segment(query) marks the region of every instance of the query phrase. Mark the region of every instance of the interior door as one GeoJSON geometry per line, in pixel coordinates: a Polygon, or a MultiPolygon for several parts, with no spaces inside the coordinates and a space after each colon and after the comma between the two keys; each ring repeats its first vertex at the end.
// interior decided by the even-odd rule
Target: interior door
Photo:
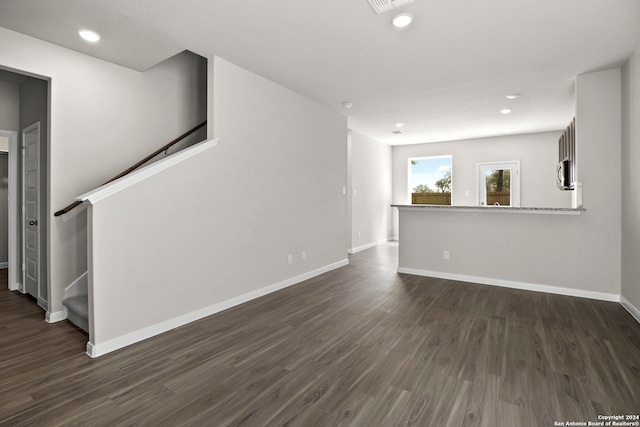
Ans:
{"type": "Polygon", "coordinates": [[[22,131],[23,151],[23,181],[23,235],[23,275],[24,291],[37,299],[38,295],[39,267],[39,234],[38,230],[39,216],[39,156],[40,134],[40,122],[29,126],[22,131]]]}

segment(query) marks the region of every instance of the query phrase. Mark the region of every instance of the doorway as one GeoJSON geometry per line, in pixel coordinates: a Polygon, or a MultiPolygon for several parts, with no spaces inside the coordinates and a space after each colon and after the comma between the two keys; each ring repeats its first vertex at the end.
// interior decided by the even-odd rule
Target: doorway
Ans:
{"type": "Polygon", "coordinates": [[[0,231],[0,245],[6,248],[6,258],[1,259],[3,252],[0,248],[0,267],[8,268],[7,277],[7,285],[9,290],[27,293],[36,298],[38,305],[46,311],[48,310],[49,290],[47,260],[48,235],[47,218],[39,214],[47,211],[48,178],[48,158],[50,81],[41,78],[0,69],[0,93],[3,99],[0,128],[5,130],[0,132],[0,173],[2,173],[2,141],[8,141],[8,153],[4,154],[7,164],[8,176],[0,177],[0,210],[7,213],[5,220],[0,212],[0,228],[7,227],[7,240],[2,241],[2,231],[0,231]],[[28,156],[23,157],[23,141],[28,141],[27,148],[28,156]],[[7,198],[2,193],[4,184],[7,188],[7,198]],[[29,190],[23,193],[23,182],[29,190]],[[25,281],[24,273],[29,274],[25,281]]]}

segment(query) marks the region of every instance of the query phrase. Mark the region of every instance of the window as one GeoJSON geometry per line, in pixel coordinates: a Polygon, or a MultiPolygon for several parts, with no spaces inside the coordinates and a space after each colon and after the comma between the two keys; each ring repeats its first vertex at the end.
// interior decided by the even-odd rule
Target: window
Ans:
{"type": "Polygon", "coordinates": [[[451,196],[452,182],[451,178],[452,170],[452,156],[449,155],[445,156],[440,156],[413,158],[409,158],[408,165],[408,194],[412,204],[424,204],[451,205],[451,196]]]}
{"type": "Polygon", "coordinates": [[[490,162],[477,164],[479,188],[478,189],[478,205],[495,206],[503,206],[520,207],[520,184],[519,161],[510,161],[508,162],[490,162]]]}

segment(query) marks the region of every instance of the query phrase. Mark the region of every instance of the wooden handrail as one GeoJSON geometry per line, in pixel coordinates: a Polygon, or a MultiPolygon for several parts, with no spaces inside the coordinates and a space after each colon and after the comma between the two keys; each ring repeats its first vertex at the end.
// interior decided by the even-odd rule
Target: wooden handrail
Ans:
{"type": "MultiPolygon", "coordinates": [[[[174,145],[206,125],[206,120],[200,124],[173,140],[169,143],[154,152],[117,175],[101,185],[108,184],[130,173],[146,163],[161,153],[169,149],[174,145]]],[[[54,213],[54,216],[60,216],[72,210],[81,204],[81,201],[75,201],[66,207],[54,213]]]]}

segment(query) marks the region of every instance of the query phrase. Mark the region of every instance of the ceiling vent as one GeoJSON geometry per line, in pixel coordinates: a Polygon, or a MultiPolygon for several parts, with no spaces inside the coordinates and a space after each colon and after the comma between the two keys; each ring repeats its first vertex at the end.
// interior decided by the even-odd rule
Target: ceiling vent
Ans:
{"type": "Polygon", "coordinates": [[[367,0],[376,13],[378,14],[395,9],[408,4],[413,3],[414,0],[367,0]]]}

